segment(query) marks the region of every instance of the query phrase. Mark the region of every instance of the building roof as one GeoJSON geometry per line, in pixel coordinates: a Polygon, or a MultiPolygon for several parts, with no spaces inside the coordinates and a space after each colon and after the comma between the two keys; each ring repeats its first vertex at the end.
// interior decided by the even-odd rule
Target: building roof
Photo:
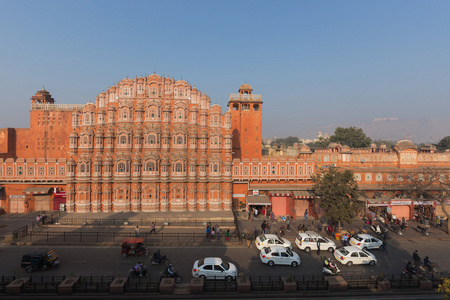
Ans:
{"type": "Polygon", "coordinates": [[[399,153],[407,149],[412,149],[416,151],[418,150],[416,146],[410,141],[406,140],[401,140],[403,141],[399,141],[395,147],[393,148],[399,153]]]}
{"type": "Polygon", "coordinates": [[[247,201],[248,205],[271,205],[270,199],[269,199],[267,195],[260,195],[256,196],[252,195],[248,195],[250,196],[247,196],[247,201]]]}
{"type": "Polygon", "coordinates": [[[26,194],[49,194],[49,193],[52,188],[53,187],[29,187],[24,190],[25,195],[26,194]]]}

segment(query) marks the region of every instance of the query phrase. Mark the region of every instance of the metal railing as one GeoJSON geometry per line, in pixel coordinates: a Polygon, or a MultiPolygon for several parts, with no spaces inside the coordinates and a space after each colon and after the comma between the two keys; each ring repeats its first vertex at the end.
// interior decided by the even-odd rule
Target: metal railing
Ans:
{"type": "MultiPolygon", "coordinates": [[[[123,239],[126,238],[136,237],[135,232],[85,232],[81,231],[75,232],[32,231],[28,231],[29,242],[52,243],[83,243],[92,244],[112,242],[119,242],[123,239]]],[[[198,244],[213,243],[217,244],[222,243],[224,244],[233,242],[234,243],[239,242],[239,237],[236,231],[230,232],[229,239],[226,239],[224,231],[222,231],[220,235],[216,235],[214,239],[208,238],[202,233],[161,233],[151,234],[147,232],[139,234],[139,237],[144,238],[144,243],[148,245],[161,245],[170,244],[185,245],[198,244]]]]}
{"type": "Polygon", "coordinates": [[[28,225],[26,225],[22,227],[13,231],[12,236],[12,240],[15,241],[22,239],[26,237],[27,237],[28,233],[28,225]]]}
{"type": "Polygon", "coordinates": [[[125,225],[142,226],[151,226],[152,222],[153,222],[159,226],[161,225],[170,226],[205,226],[209,224],[212,226],[220,225],[221,226],[235,226],[234,221],[230,221],[229,219],[224,219],[211,221],[207,221],[198,219],[190,219],[188,218],[184,219],[176,218],[172,219],[168,218],[139,219],[92,219],[70,218],[60,218],[54,221],[51,218],[49,224],[67,225],[78,226],[92,225],[93,226],[121,226],[125,225]]]}

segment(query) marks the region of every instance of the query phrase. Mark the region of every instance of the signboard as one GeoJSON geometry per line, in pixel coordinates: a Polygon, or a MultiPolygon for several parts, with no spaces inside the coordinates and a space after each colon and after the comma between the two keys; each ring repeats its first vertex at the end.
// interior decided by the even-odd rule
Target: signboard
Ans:
{"type": "Polygon", "coordinates": [[[391,200],[391,203],[389,204],[394,205],[411,205],[411,200],[391,200]]]}
{"type": "Polygon", "coordinates": [[[434,205],[434,201],[414,201],[414,205],[434,205]]]}
{"type": "Polygon", "coordinates": [[[246,195],[244,194],[233,194],[233,197],[237,198],[238,197],[246,197],[246,195]]]}
{"type": "Polygon", "coordinates": [[[253,190],[253,195],[259,195],[259,190],[253,190]]]}

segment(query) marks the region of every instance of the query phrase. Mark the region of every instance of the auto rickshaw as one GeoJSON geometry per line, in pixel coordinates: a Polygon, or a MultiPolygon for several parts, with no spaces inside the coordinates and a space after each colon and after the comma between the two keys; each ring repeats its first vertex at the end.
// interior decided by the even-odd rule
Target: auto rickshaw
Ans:
{"type": "Polygon", "coordinates": [[[122,251],[121,252],[123,257],[125,257],[128,255],[140,255],[144,254],[146,256],[150,255],[149,254],[148,248],[144,246],[143,241],[144,243],[144,238],[125,238],[121,243],[122,247],[122,251]]]}
{"type": "Polygon", "coordinates": [[[45,270],[49,268],[55,268],[59,267],[60,262],[56,259],[58,258],[56,251],[52,249],[34,249],[29,251],[22,256],[21,267],[25,269],[29,273],[36,270],[45,270]]]}

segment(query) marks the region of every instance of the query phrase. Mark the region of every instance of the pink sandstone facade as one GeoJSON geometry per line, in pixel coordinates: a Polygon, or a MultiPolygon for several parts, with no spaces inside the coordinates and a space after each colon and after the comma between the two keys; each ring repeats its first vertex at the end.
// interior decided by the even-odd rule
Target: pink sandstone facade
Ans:
{"type": "MultiPolygon", "coordinates": [[[[352,170],[368,204],[385,204],[380,200],[407,202],[399,187],[404,183],[404,172],[412,172],[419,176],[431,168],[442,171],[442,176],[447,176],[450,165],[450,152],[439,153],[431,149],[419,149],[408,141],[400,141],[394,149],[373,146],[361,150],[337,144],[313,151],[307,145],[298,145],[295,155],[262,156],[262,98],[245,82],[236,93],[230,95],[227,112],[223,113],[220,106],[211,104],[210,98],[183,80],[176,80],[154,74],[149,76],[122,80],[97,96],[95,102],[83,105],[58,104],[44,88],[31,98],[30,128],[0,128],[0,206],[8,212],[20,212],[36,210],[56,210],[62,205],[68,212],[153,211],[206,211],[229,210],[243,206],[268,206],[277,215],[300,216],[307,209],[314,209],[311,176],[329,167],[352,170]]],[[[414,199],[409,199],[410,203],[407,209],[389,204],[392,209],[411,216],[414,199]]]]}

